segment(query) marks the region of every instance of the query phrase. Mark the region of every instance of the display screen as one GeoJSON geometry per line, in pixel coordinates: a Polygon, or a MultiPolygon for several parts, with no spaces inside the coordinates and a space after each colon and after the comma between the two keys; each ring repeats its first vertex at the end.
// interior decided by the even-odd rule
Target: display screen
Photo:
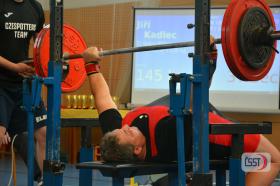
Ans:
{"type": "MultiPolygon", "coordinates": [[[[259,81],[247,82],[238,80],[229,69],[223,55],[222,47],[219,43],[217,46],[218,52],[217,68],[213,78],[210,90],[210,102],[218,108],[224,111],[257,112],[279,112],[279,87],[280,55],[276,54],[272,68],[265,78],[259,81]]],[[[183,73],[192,74],[192,67],[193,59],[188,57],[188,53],[194,53],[194,47],[188,47],[186,48],[180,48],[152,51],[133,53],[133,60],[132,92],[131,101],[132,104],[143,105],[169,93],[169,73],[183,73]]],[[[190,23],[194,24],[194,9],[190,8],[174,8],[152,9],[142,9],[134,9],[134,47],[151,45],[172,43],[190,41],[194,41],[194,28],[189,30],[186,26],[190,23]]],[[[217,38],[221,38],[221,34],[222,22],[225,8],[211,8],[210,34],[217,38]]],[[[271,7],[276,25],[278,31],[280,28],[280,7],[271,7]]],[[[280,44],[278,40],[277,50],[280,51],[280,44]]]]}

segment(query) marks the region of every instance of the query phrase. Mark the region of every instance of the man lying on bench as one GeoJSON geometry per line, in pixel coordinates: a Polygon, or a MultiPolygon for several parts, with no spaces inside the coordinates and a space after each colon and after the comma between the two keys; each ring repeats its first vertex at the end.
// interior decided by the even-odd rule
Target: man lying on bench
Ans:
{"type": "MultiPolygon", "coordinates": [[[[168,113],[168,106],[161,105],[159,106],[146,106],[134,109],[123,119],[118,111],[116,106],[111,97],[109,88],[102,74],[100,73],[98,61],[100,61],[99,50],[95,47],[90,47],[82,54],[86,63],[85,66],[88,76],[92,93],[94,95],[96,107],[99,114],[99,119],[104,136],[101,143],[101,157],[106,161],[124,161],[128,162],[137,161],[176,161],[177,157],[176,126],[176,118],[168,113]]],[[[271,185],[278,173],[280,168],[280,152],[262,135],[245,135],[244,148],[244,152],[266,152],[271,154],[271,168],[269,172],[255,173],[251,172],[246,175],[246,185],[258,186],[271,185]]],[[[231,135],[209,135],[210,147],[210,158],[217,160],[227,158],[230,153],[231,135]]],[[[186,126],[185,129],[185,139],[186,161],[191,160],[192,148],[191,121],[191,114],[185,117],[186,126]]],[[[210,124],[221,123],[233,124],[230,121],[218,115],[213,112],[209,112],[209,120],[210,124]]]]}

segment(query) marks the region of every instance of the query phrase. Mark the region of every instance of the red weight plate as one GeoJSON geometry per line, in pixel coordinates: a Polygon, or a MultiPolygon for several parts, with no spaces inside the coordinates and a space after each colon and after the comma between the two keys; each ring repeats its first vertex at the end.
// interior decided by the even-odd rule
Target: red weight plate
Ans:
{"type": "Polygon", "coordinates": [[[227,40],[226,33],[230,32],[229,28],[228,27],[230,20],[232,16],[232,11],[234,8],[238,0],[232,0],[230,4],[228,6],[224,15],[222,25],[222,31],[221,36],[222,46],[224,57],[226,61],[228,66],[231,71],[236,77],[240,79],[240,74],[239,74],[237,69],[235,65],[234,64],[234,59],[231,59],[231,57],[229,54],[229,50],[228,52],[229,46],[227,46],[227,40]]]}
{"type": "MultiPolygon", "coordinates": [[[[69,72],[67,76],[63,82],[62,81],[61,87],[63,92],[69,92],[77,90],[81,86],[85,80],[86,76],[83,59],[72,59],[68,61],[69,65],[69,72]]],[[[63,53],[66,53],[70,55],[75,54],[81,54],[87,47],[85,42],[79,32],[72,27],[68,25],[64,25],[63,30],[63,53]]],[[[38,68],[39,74],[44,77],[48,76],[49,49],[49,41],[50,33],[49,29],[43,29],[46,31],[42,31],[41,39],[38,43],[36,49],[36,64],[39,64],[37,68],[38,68]]]]}
{"type": "MultiPolygon", "coordinates": [[[[222,27],[222,44],[223,50],[227,64],[232,72],[235,76],[242,80],[253,81],[259,80],[263,78],[269,71],[273,63],[275,55],[274,51],[264,67],[257,69],[252,68],[246,64],[246,63],[242,58],[241,54],[239,50],[238,39],[238,31],[239,25],[244,14],[248,9],[256,7],[262,8],[268,14],[272,24],[275,30],[275,25],[274,21],[273,16],[267,4],[262,0],[233,0],[229,5],[225,13],[223,22],[222,27]]],[[[276,41],[275,46],[276,48],[276,41]]]]}
{"type": "Polygon", "coordinates": [[[38,74],[40,76],[44,76],[43,73],[42,67],[40,63],[40,59],[38,53],[38,47],[40,43],[42,38],[46,32],[48,30],[45,28],[43,28],[38,34],[35,40],[33,50],[33,58],[36,74],[38,74]]]}

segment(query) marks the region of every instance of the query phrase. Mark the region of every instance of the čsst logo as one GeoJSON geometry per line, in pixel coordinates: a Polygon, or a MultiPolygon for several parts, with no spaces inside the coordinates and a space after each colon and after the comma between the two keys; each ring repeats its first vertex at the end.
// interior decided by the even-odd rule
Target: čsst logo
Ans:
{"type": "Polygon", "coordinates": [[[243,153],[241,159],[241,167],[244,172],[266,172],[270,170],[271,160],[271,155],[268,153],[243,153]]]}

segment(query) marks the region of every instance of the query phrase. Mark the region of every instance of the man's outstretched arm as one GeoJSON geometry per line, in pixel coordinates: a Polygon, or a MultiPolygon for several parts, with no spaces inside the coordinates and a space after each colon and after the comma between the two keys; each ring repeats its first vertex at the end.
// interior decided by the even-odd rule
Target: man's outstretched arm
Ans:
{"type": "Polygon", "coordinates": [[[91,91],[94,96],[95,100],[95,105],[97,110],[99,114],[106,110],[111,109],[117,109],[116,105],[112,99],[109,88],[102,74],[99,70],[99,66],[98,62],[102,59],[99,55],[99,50],[95,47],[89,47],[89,48],[85,50],[83,54],[82,53],[85,62],[86,70],[88,75],[91,91]]]}

